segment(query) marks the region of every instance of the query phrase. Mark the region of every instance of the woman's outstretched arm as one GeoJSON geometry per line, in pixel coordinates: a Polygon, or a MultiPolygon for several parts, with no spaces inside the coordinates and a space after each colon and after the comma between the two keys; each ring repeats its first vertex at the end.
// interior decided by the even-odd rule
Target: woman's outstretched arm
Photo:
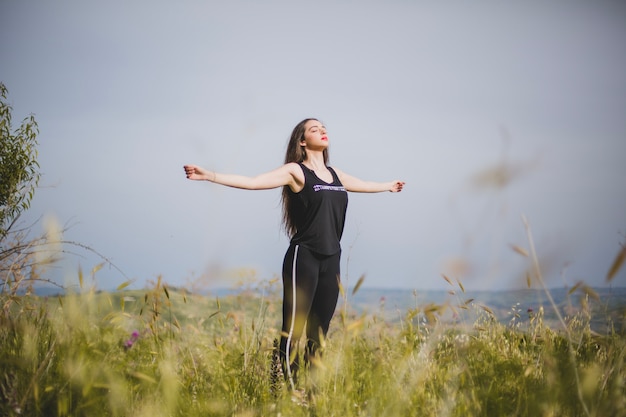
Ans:
{"type": "Polygon", "coordinates": [[[236,188],[251,190],[259,190],[270,189],[288,185],[294,190],[299,191],[298,189],[302,187],[304,178],[301,170],[295,169],[298,165],[290,163],[282,166],[274,170],[252,177],[233,174],[225,174],[207,170],[196,165],[185,165],[184,169],[187,178],[192,180],[209,181],[218,184],[236,188]]]}
{"type": "Polygon", "coordinates": [[[404,181],[397,180],[386,182],[381,182],[365,181],[347,174],[335,168],[334,168],[342,184],[343,184],[347,191],[356,192],[372,193],[388,191],[391,192],[401,192],[405,183],[404,181]]]}

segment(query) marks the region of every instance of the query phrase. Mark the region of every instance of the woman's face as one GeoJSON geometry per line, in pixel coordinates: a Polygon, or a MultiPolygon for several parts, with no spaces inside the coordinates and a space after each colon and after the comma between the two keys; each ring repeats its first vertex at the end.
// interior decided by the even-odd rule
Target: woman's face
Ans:
{"type": "Polygon", "coordinates": [[[328,147],[328,138],[325,126],[320,122],[316,120],[310,120],[305,123],[304,141],[301,141],[301,145],[313,150],[320,149],[324,149],[328,147]]]}

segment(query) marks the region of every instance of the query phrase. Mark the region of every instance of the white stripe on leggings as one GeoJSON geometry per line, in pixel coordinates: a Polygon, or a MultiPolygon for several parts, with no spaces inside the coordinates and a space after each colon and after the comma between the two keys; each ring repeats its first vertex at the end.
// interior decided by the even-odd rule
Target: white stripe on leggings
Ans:
{"type": "Polygon", "coordinates": [[[299,245],[296,245],[294,251],[292,269],[292,313],[290,329],[289,334],[287,339],[286,350],[286,365],[290,383],[292,390],[296,390],[292,376],[290,364],[290,351],[291,341],[293,334],[296,317],[296,264],[299,245]]]}

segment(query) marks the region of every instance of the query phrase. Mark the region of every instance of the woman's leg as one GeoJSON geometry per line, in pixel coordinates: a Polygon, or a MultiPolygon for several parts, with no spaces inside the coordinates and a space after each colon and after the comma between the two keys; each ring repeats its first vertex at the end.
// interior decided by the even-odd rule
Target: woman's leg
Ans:
{"type": "Polygon", "coordinates": [[[285,377],[293,390],[295,386],[295,379],[298,368],[298,361],[297,344],[301,337],[309,314],[318,282],[319,265],[315,255],[305,248],[295,245],[289,248],[285,256],[283,267],[283,320],[280,345],[280,357],[285,377]]]}
{"type": "Polygon", "coordinates": [[[330,323],[335,311],[338,299],[339,292],[340,270],[340,252],[334,255],[323,257],[320,263],[320,271],[316,290],[312,302],[307,322],[307,346],[305,362],[314,362],[319,349],[328,332],[330,323]]]}

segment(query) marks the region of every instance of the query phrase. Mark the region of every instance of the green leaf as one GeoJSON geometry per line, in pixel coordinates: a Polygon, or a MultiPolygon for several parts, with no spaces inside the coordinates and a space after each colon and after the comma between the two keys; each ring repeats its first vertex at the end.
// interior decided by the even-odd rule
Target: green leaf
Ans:
{"type": "Polygon", "coordinates": [[[607,274],[606,280],[608,282],[612,281],[617,274],[621,268],[623,264],[626,259],[626,245],[624,245],[618,253],[613,262],[607,274]]]}
{"type": "Polygon", "coordinates": [[[93,267],[91,271],[91,275],[93,276],[104,266],[104,262],[101,262],[93,267]]]}
{"type": "Polygon", "coordinates": [[[84,280],[82,268],[83,267],[79,266],[78,273],[79,285],[82,290],[84,284],[84,280]]]}
{"type": "Polygon", "coordinates": [[[116,289],[118,291],[119,291],[125,288],[131,284],[132,282],[131,280],[127,280],[119,285],[116,289]]]}
{"type": "Polygon", "coordinates": [[[354,288],[352,292],[352,295],[356,294],[356,293],[359,289],[363,283],[365,279],[365,275],[361,275],[357,282],[357,283],[354,288]]]}

